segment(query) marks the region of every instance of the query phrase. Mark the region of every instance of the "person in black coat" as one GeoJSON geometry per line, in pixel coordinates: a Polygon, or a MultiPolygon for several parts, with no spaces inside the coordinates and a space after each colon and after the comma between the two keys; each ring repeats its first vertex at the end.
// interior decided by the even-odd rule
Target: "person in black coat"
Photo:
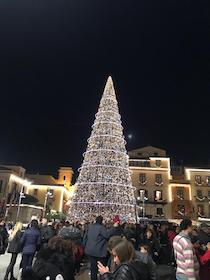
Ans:
{"type": "Polygon", "coordinates": [[[55,231],[54,231],[52,226],[50,225],[48,225],[47,220],[48,219],[44,218],[42,220],[42,224],[40,229],[41,241],[41,246],[43,247],[47,247],[47,244],[50,239],[55,235],[55,231]]]}
{"type": "Polygon", "coordinates": [[[71,240],[66,240],[59,236],[55,236],[50,239],[47,248],[41,248],[39,252],[37,253],[37,257],[34,263],[32,268],[24,271],[22,275],[22,280],[32,280],[33,275],[33,279],[40,280],[45,280],[49,278],[51,280],[55,280],[58,275],[65,280],[74,280],[74,242],[71,240]]]}
{"type": "Polygon", "coordinates": [[[103,265],[102,263],[98,262],[98,267],[100,274],[100,279],[103,280],[149,280],[149,270],[147,265],[140,261],[136,259],[135,251],[132,243],[124,239],[119,243],[112,249],[112,253],[115,264],[116,263],[117,267],[113,273],[110,273],[109,268],[104,266],[103,265]]]}
{"type": "Polygon", "coordinates": [[[26,229],[21,239],[22,253],[21,268],[26,269],[28,266],[29,268],[33,265],[32,264],[35,253],[40,246],[41,241],[40,238],[40,233],[38,227],[38,221],[34,219],[34,220],[31,221],[30,226],[28,229],[26,229]]]}
{"type": "Polygon", "coordinates": [[[13,272],[14,266],[16,262],[18,254],[19,253],[21,252],[21,243],[22,231],[22,223],[18,222],[13,229],[11,234],[9,238],[9,244],[7,252],[12,254],[10,262],[7,268],[4,280],[8,280],[8,277],[10,273],[10,280],[15,280],[13,272]]]}
{"type": "Polygon", "coordinates": [[[107,229],[102,225],[103,220],[103,216],[98,216],[96,219],[96,223],[89,225],[89,227],[84,237],[83,244],[84,242],[85,250],[85,254],[89,257],[90,263],[91,276],[91,280],[97,280],[97,275],[98,271],[97,264],[98,261],[103,262],[101,263],[106,264],[108,251],[107,250],[107,242],[110,237],[115,234],[115,229],[117,225],[118,227],[118,223],[114,224],[114,227],[107,229]]]}
{"type": "Polygon", "coordinates": [[[141,244],[143,244],[147,246],[148,246],[149,255],[150,253],[151,255],[153,260],[156,262],[158,261],[159,257],[160,248],[159,243],[157,239],[154,235],[152,231],[153,230],[147,229],[145,235],[145,236],[141,242],[141,244]]]}
{"type": "Polygon", "coordinates": [[[8,243],[8,233],[5,226],[5,222],[2,218],[0,221],[0,255],[5,253],[8,243]]]}

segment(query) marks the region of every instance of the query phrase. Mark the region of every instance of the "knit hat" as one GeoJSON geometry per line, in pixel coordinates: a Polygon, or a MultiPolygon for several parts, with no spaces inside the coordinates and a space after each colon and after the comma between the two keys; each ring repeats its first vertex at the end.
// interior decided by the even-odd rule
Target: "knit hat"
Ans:
{"type": "Polygon", "coordinates": [[[117,215],[113,218],[113,222],[116,223],[120,223],[120,219],[118,215],[117,215]]]}
{"type": "Polygon", "coordinates": [[[72,240],[77,242],[81,242],[82,241],[82,237],[81,233],[79,229],[73,226],[68,226],[70,227],[64,227],[59,231],[58,236],[64,239],[68,240],[72,240]]]}

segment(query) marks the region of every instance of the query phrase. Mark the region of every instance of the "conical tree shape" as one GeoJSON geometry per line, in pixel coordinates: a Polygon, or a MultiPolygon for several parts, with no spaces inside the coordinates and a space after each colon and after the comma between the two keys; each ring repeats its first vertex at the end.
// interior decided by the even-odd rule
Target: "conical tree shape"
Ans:
{"type": "Polygon", "coordinates": [[[134,188],[132,185],[129,167],[129,159],[126,151],[122,125],[112,79],[110,76],[107,81],[96,118],[92,128],[92,132],[88,142],[87,150],[84,154],[84,158],[77,181],[77,188],[71,203],[69,213],[69,219],[73,221],[93,220],[96,216],[101,215],[107,220],[112,219],[114,215],[118,215],[122,218],[133,220],[135,219],[135,207],[134,188]]]}

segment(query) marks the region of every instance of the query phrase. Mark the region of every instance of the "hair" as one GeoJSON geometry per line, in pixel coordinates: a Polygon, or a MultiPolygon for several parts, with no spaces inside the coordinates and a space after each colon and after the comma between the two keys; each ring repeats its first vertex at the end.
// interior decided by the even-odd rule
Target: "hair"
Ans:
{"type": "Polygon", "coordinates": [[[62,238],[58,236],[55,236],[51,238],[48,243],[48,247],[52,250],[59,251],[57,252],[62,252],[62,244],[63,240],[62,238]]]}
{"type": "Polygon", "coordinates": [[[150,229],[147,229],[145,232],[145,234],[146,236],[149,231],[151,234],[151,238],[155,237],[154,236],[154,231],[150,229]]]}
{"type": "Polygon", "coordinates": [[[133,260],[136,256],[133,244],[130,242],[124,239],[122,239],[122,241],[117,244],[112,250],[112,253],[115,253],[118,257],[120,261],[120,263],[129,262],[133,260]]]}
{"type": "Polygon", "coordinates": [[[200,242],[198,237],[197,236],[193,236],[191,239],[191,243],[194,244],[198,242],[199,241],[200,242]]]}
{"type": "Polygon", "coordinates": [[[32,219],[34,220],[31,220],[30,226],[38,229],[38,221],[36,219],[32,219]]]}
{"type": "Polygon", "coordinates": [[[183,219],[180,224],[180,230],[184,230],[189,229],[187,228],[192,226],[192,221],[191,220],[186,218],[187,219],[183,219]]]}
{"type": "Polygon", "coordinates": [[[103,220],[103,217],[101,216],[97,216],[96,219],[96,223],[101,224],[102,224],[103,220]]]}
{"type": "Polygon", "coordinates": [[[67,256],[73,257],[77,251],[78,246],[73,242],[75,241],[70,240],[66,240],[62,238],[59,236],[55,236],[51,238],[48,243],[48,248],[49,248],[54,251],[61,253],[62,253],[67,256]]]}
{"type": "Polygon", "coordinates": [[[13,239],[15,236],[17,232],[22,230],[23,224],[21,222],[17,222],[13,229],[11,234],[9,238],[9,241],[13,240],[13,239]]]}
{"type": "Polygon", "coordinates": [[[143,243],[141,244],[140,245],[140,249],[142,247],[143,248],[149,253],[150,253],[150,249],[149,246],[143,243]]]}
{"type": "Polygon", "coordinates": [[[123,238],[119,236],[113,236],[109,239],[107,249],[110,253],[111,252],[113,248],[123,240],[123,238]]]}

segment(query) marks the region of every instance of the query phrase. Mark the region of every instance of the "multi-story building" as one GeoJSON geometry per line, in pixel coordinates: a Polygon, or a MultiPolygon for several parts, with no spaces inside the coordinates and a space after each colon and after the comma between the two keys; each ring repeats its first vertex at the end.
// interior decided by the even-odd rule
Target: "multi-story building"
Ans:
{"type": "Polygon", "coordinates": [[[210,169],[200,168],[188,168],[180,166],[170,166],[170,158],[166,157],[166,152],[167,151],[150,146],[138,149],[129,152],[130,159],[129,162],[131,173],[132,182],[136,189],[135,195],[137,203],[140,207],[139,216],[144,216],[152,218],[161,217],[175,219],[180,219],[186,216],[197,220],[199,218],[210,218],[210,169]]]}
{"type": "Polygon", "coordinates": [[[191,197],[193,209],[193,216],[195,219],[199,218],[203,218],[210,217],[210,169],[200,168],[185,168],[185,176],[186,178],[189,182],[191,186],[191,197]]]}
{"type": "Polygon", "coordinates": [[[50,175],[30,174],[26,174],[27,177],[31,182],[30,186],[27,189],[27,194],[34,196],[37,200],[37,204],[44,205],[44,211],[48,210],[52,210],[58,212],[63,212],[65,205],[69,199],[71,195],[71,184],[72,180],[73,172],[72,168],[68,167],[61,167],[58,171],[58,177],[57,179],[50,175]]]}
{"type": "Polygon", "coordinates": [[[192,193],[192,191],[190,181],[185,178],[184,174],[180,174],[179,176],[176,175],[172,175],[172,179],[171,179],[168,187],[169,193],[169,202],[171,206],[171,218],[176,219],[180,219],[184,217],[185,216],[193,217],[192,193]]]}
{"type": "Polygon", "coordinates": [[[66,210],[66,203],[71,196],[74,189],[71,185],[73,173],[72,167],[61,167],[58,171],[58,179],[50,175],[30,174],[26,174],[26,171],[23,167],[19,166],[2,165],[0,168],[0,214],[1,216],[14,221],[18,219],[24,222],[30,221],[31,216],[36,216],[40,218],[46,211],[63,212],[66,210]]]}
{"type": "Polygon", "coordinates": [[[171,218],[171,208],[169,202],[170,198],[168,188],[171,177],[170,172],[170,159],[166,155],[166,151],[150,146],[146,147],[130,151],[129,154],[130,159],[129,162],[131,173],[132,183],[136,188],[136,192],[135,192],[137,204],[139,205],[138,210],[138,215],[152,218],[156,217],[160,217],[171,218]]]}

